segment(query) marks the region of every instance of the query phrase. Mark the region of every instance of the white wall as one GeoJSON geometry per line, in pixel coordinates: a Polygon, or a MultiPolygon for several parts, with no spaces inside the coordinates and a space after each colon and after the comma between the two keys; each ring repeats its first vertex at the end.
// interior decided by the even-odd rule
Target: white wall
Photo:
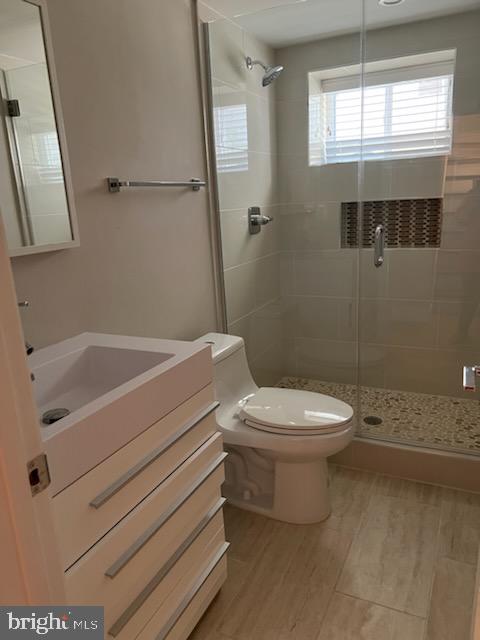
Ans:
{"type": "Polygon", "coordinates": [[[190,339],[216,327],[216,315],[207,195],[205,189],[198,192],[171,190],[131,190],[116,194],[106,192],[105,178],[181,179],[206,176],[200,96],[191,1],[185,0],[48,0],[57,72],[65,122],[80,231],[80,248],[12,259],[18,299],[30,299],[31,307],[24,315],[25,335],[37,348],[86,330],[160,337],[190,339]]]}

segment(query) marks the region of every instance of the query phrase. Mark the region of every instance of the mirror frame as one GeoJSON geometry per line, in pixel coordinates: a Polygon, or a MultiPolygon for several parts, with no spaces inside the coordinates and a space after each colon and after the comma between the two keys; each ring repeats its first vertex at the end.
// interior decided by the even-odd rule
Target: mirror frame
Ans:
{"type": "Polygon", "coordinates": [[[38,7],[40,21],[43,37],[48,74],[61,157],[67,203],[72,236],[72,240],[50,244],[42,244],[9,249],[10,258],[21,256],[61,250],[80,246],[79,233],[74,194],[65,129],[64,125],[53,50],[46,0],[18,0],[38,7]]]}

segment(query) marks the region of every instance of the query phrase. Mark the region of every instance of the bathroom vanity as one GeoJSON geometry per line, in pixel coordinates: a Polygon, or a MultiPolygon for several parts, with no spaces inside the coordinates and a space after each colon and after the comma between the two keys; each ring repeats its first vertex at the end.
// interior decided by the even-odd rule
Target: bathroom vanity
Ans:
{"type": "Polygon", "coordinates": [[[193,343],[95,334],[84,334],[34,353],[31,360],[40,416],[50,409],[64,408],[71,411],[66,417],[41,429],[52,478],[51,493],[60,554],[64,571],[67,602],[76,605],[102,605],[105,609],[105,638],[134,639],[186,638],[226,579],[226,544],[223,524],[221,486],[224,478],[222,438],[216,427],[210,347],[193,343]]]}

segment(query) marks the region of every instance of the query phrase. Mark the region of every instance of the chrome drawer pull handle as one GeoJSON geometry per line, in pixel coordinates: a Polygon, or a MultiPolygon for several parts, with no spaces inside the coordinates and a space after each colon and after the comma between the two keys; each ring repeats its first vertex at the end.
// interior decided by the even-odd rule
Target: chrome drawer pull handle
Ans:
{"type": "Polygon", "coordinates": [[[220,466],[228,454],[223,452],[214,462],[210,464],[191,487],[189,487],[188,491],[177,499],[145,532],[138,537],[135,541],[106,571],[104,575],[110,578],[114,578],[158,531],[193,494],[220,466]]]}
{"type": "Polygon", "coordinates": [[[178,548],[169,560],[168,560],[147,585],[113,624],[107,633],[115,638],[119,634],[172,568],[185,552],[222,508],[226,500],[222,497],[216,504],[202,519],[192,532],[178,548]]]}
{"type": "Polygon", "coordinates": [[[143,471],[147,467],[160,457],[166,451],[170,448],[183,436],[214,411],[219,406],[219,402],[214,402],[193,419],[188,422],[178,431],[174,434],[161,445],[150,453],[103,491],[94,498],[89,504],[93,508],[97,509],[107,502],[119,491],[143,471]]]}
{"type": "Polygon", "coordinates": [[[155,640],[164,640],[173,628],[179,619],[201,589],[206,581],[225,554],[230,545],[226,541],[216,554],[205,570],[198,578],[190,590],[181,602],[179,606],[174,613],[169,619],[166,624],[160,632],[155,638],[155,640]]]}

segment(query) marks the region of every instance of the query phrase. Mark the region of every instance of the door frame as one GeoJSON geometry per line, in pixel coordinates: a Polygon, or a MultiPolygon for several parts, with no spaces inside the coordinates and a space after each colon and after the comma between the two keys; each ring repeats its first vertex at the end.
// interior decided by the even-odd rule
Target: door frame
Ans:
{"type": "Polygon", "coordinates": [[[0,219],[0,515],[0,564],[4,578],[0,582],[0,605],[26,604],[45,605],[61,604],[65,603],[63,576],[55,533],[50,493],[48,489],[32,497],[26,465],[28,461],[42,453],[43,449],[33,391],[26,355],[4,227],[0,219]]]}

